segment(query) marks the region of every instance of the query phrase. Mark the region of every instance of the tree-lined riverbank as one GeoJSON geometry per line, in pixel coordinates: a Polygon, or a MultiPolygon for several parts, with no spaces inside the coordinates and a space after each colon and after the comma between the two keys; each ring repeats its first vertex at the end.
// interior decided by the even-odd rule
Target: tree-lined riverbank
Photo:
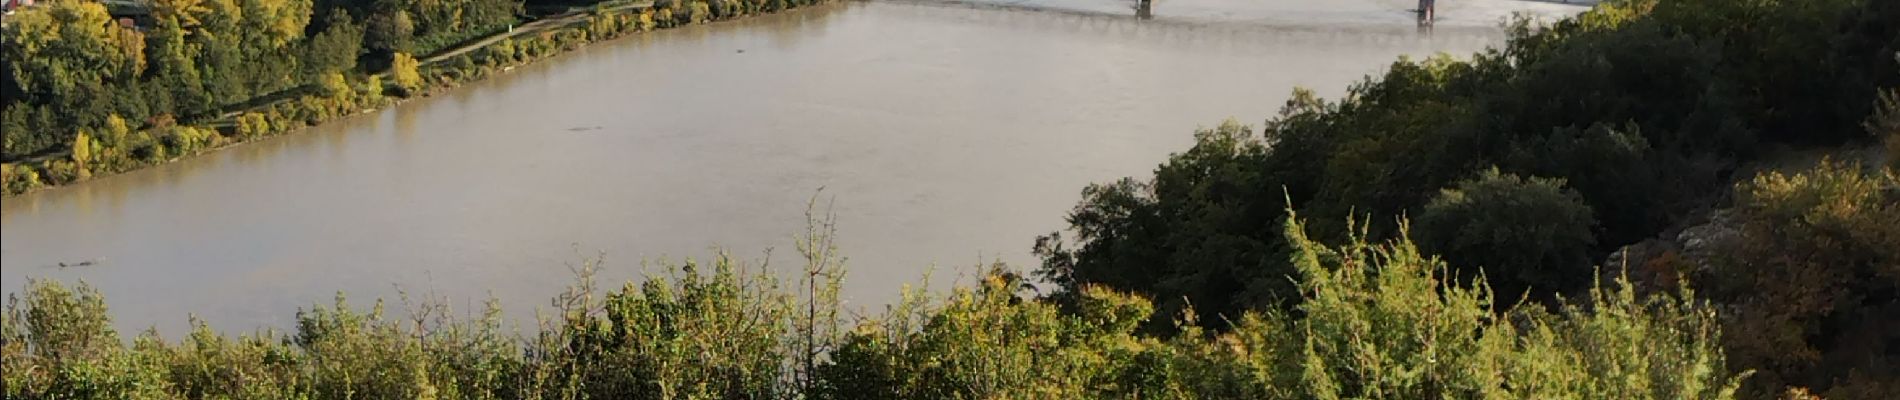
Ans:
{"type": "Polygon", "coordinates": [[[730,2],[682,1],[603,3],[517,26],[520,3],[507,0],[476,0],[452,3],[376,3],[285,1],[155,1],[148,21],[116,20],[98,3],[74,0],[46,2],[11,15],[3,36],[7,52],[0,120],[6,143],[0,170],[0,187],[9,195],[149,166],[391,105],[400,100],[437,91],[590,43],[634,33],[787,10],[828,1],[734,1],[730,2]],[[439,54],[421,62],[409,54],[439,54]],[[468,36],[468,32],[495,32],[486,38],[468,36]]]}

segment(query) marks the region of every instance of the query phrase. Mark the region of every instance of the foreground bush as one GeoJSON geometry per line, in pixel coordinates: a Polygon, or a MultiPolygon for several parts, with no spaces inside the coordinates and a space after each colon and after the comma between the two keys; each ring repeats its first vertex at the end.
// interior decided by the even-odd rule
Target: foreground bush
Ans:
{"type": "Polygon", "coordinates": [[[1710,298],[1727,305],[1728,347],[1738,363],[1763,370],[1756,391],[1771,392],[1786,384],[1811,388],[1831,399],[1887,399],[1900,392],[1900,372],[1892,367],[1900,358],[1900,270],[1900,178],[1893,169],[1872,171],[1855,164],[1824,162],[1814,169],[1790,173],[1770,172],[1737,186],[1735,240],[1723,244],[1709,262],[1713,267],[1707,276],[1710,298]]]}
{"type": "Polygon", "coordinates": [[[73,290],[58,282],[36,281],[7,303],[1,347],[7,398],[461,399],[700,398],[890,398],[923,399],[1222,398],[1244,399],[1591,398],[1731,399],[1742,378],[1728,372],[1713,311],[1689,299],[1689,292],[1641,299],[1623,286],[1592,288],[1589,297],[1552,310],[1536,304],[1494,311],[1487,286],[1458,284],[1445,264],[1421,253],[1408,238],[1374,244],[1360,237],[1336,247],[1316,243],[1295,220],[1284,230],[1296,248],[1297,286],[1304,299],[1296,313],[1269,310],[1246,314],[1227,333],[1207,335],[1190,312],[1174,320],[1182,334],[1166,339],[1140,332],[1155,310],[1147,299],[1091,285],[1064,307],[1034,297],[1022,277],[995,266],[975,287],[958,288],[935,300],[913,290],[881,316],[850,322],[839,319],[835,290],[843,271],[828,235],[809,236],[801,245],[807,266],[796,286],[784,287],[768,272],[719,256],[705,272],[697,262],[661,265],[674,273],[600,294],[589,279],[596,263],[582,264],[580,283],[556,299],[557,314],[527,337],[505,335],[494,303],[474,318],[460,319],[438,302],[404,303],[408,318],[389,318],[381,302],[362,312],[342,300],[298,314],[296,332],[224,337],[200,323],[184,341],[170,342],[146,332],[127,347],[113,331],[102,295],[83,285],[73,290]]]}

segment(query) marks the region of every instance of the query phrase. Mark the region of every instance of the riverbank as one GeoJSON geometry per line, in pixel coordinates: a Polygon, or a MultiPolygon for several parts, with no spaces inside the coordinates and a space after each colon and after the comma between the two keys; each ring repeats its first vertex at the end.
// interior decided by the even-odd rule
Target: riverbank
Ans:
{"type": "Polygon", "coordinates": [[[296,131],[346,117],[368,113],[415,98],[425,97],[520,66],[594,43],[643,32],[734,19],[829,4],[837,0],[813,0],[776,3],[727,3],[717,9],[705,3],[657,5],[651,1],[609,2],[540,18],[509,30],[444,49],[418,60],[402,54],[388,72],[353,74],[330,73],[313,85],[296,87],[272,95],[276,100],[226,113],[215,119],[184,124],[167,117],[142,123],[111,117],[99,132],[80,132],[65,150],[0,165],[0,195],[10,196],[169,163],[215,150],[296,131]]]}

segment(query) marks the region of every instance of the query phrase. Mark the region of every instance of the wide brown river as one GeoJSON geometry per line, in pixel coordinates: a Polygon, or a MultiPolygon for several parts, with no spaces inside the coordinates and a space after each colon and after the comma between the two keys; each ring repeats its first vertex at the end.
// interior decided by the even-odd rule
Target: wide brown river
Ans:
{"type": "Polygon", "coordinates": [[[1470,27],[1419,33],[1411,25],[1325,29],[1133,20],[1125,16],[886,3],[851,3],[737,21],[651,33],[593,46],[431,98],[158,167],[4,200],[1,252],[5,291],[18,292],[30,277],[88,282],[105,292],[122,331],[156,326],[174,337],[192,312],[221,329],[290,326],[294,311],[347,291],[359,306],[403,290],[447,295],[463,312],[493,294],[517,317],[530,314],[571,280],[568,265],[604,253],[607,281],[638,278],[642,259],[707,258],[715,245],[755,262],[774,247],[773,266],[797,266],[790,237],[804,229],[804,207],[817,190],[835,201],[840,243],[850,259],[845,291],[851,305],[875,309],[935,265],[939,284],[980,262],[999,261],[1031,269],[1033,236],[1065,227],[1063,219],[1089,183],[1147,174],[1170,154],[1191,145],[1193,130],[1233,117],[1255,126],[1274,112],[1296,85],[1331,97],[1403,54],[1468,53],[1502,41],[1499,29],[1470,27]],[[57,263],[97,260],[96,266],[57,268],[57,263]]]}

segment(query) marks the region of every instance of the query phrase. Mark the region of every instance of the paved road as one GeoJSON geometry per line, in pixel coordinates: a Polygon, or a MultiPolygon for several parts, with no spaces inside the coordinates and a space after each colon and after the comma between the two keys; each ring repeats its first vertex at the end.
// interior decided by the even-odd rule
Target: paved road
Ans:
{"type": "Polygon", "coordinates": [[[434,63],[482,48],[505,39],[509,39],[518,36],[540,32],[564,26],[584,20],[592,13],[586,10],[569,12],[536,20],[520,26],[514,27],[510,31],[495,34],[474,42],[440,52],[419,60],[424,64],[434,63]]]}

